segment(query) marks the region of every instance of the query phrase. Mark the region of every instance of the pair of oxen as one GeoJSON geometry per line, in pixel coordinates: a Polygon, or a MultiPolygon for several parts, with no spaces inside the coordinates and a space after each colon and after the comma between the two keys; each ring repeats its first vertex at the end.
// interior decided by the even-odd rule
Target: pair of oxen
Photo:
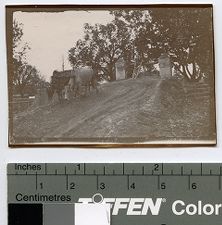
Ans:
{"type": "Polygon", "coordinates": [[[67,70],[59,72],[60,71],[54,71],[53,74],[51,81],[51,95],[52,97],[55,92],[58,94],[59,101],[69,100],[77,96],[82,94],[82,91],[84,91],[84,95],[88,95],[86,94],[90,92],[91,87],[96,90],[97,93],[98,91],[96,74],[91,67],[80,67],[82,68],[78,68],[71,70],[67,70]]]}

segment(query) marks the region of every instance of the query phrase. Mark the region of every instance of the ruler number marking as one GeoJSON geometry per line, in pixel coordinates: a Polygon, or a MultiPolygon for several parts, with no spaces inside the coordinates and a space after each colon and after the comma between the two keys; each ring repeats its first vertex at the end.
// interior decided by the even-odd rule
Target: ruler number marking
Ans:
{"type": "Polygon", "coordinates": [[[69,185],[69,189],[73,190],[74,189],[76,188],[76,184],[73,182],[72,181],[69,185]]]}
{"type": "Polygon", "coordinates": [[[99,188],[102,190],[104,190],[106,187],[105,183],[103,182],[102,181],[99,185],[99,188]]]}
{"type": "Polygon", "coordinates": [[[154,171],[159,171],[159,164],[154,164],[154,171]]]}
{"type": "Polygon", "coordinates": [[[40,182],[38,185],[38,175],[36,171],[35,178],[35,188],[37,191],[39,186],[40,189],[43,189],[44,185],[43,186],[43,182],[40,182]]]}
{"type": "Polygon", "coordinates": [[[40,186],[40,189],[43,189],[44,186],[42,181],[39,186],[40,186]]]}
{"type": "Polygon", "coordinates": [[[195,190],[199,187],[198,186],[196,182],[191,182],[191,177],[189,174],[188,179],[188,189],[191,190],[195,190]]]}
{"type": "Polygon", "coordinates": [[[76,166],[79,171],[81,169],[81,165],[79,164],[76,165],[76,166]]]}
{"type": "Polygon", "coordinates": [[[130,189],[136,189],[136,185],[134,181],[131,185],[130,183],[130,189]]]}
{"type": "Polygon", "coordinates": [[[96,180],[97,184],[97,190],[100,190],[98,189],[102,190],[106,189],[106,185],[105,182],[99,182],[99,177],[97,174],[96,178],[97,176],[96,180]]]}
{"type": "Polygon", "coordinates": [[[166,189],[166,183],[164,182],[162,182],[160,186],[160,187],[162,190],[166,189]]]}
{"type": "Polygon", "coordinates": [[[191,188],[194,190],[197,189],[197,184],[195,182],[191,184],[191,188]]]}

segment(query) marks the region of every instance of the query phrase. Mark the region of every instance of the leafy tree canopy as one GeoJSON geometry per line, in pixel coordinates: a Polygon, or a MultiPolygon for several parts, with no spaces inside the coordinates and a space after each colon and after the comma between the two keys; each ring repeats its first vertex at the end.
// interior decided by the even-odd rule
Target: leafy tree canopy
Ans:
{"type": "Polygon", "coordinates": [[[206,8],[151,8],[146,10],[133,10],[129,9],[125,10],[114,10],[109,12],[114,16],[114,20],[106,25],[98,24],[93,26],[89,24],[85,24],[84,28],[85,34],[84,38],[78,41],[75,46],[69,50],[69,59],[72,66],[76,65],[81,62],[83,64],[87,63],[95,68],[99,69],[103,68],[109,74],[112,79],[115,79],[113,72],[115,62],[120,58],[123,57],[129,66],[133,61],[134,65],[143,65],[144,70],[148,70],[152,68],[153,63],[157,61],[158,57],[165,52],[171,56],[174,68],[176,71],[189,80],[198,80],[203,77],[208,77],[212,72],[213,65],[212,36],[212,13],[210,9],[206,8]]]}

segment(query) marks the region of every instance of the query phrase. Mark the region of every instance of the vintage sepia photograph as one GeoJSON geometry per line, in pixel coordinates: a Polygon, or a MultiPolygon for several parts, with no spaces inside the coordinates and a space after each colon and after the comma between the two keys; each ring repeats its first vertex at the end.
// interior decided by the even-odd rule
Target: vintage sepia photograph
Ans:
{"type": "Polygon", "coordinates": [[[197,146],[216,145],[215,85],[213,24],[213,10],[212,5],[121,5],[100,6],[92,5],[88,6],[72,5],[36,5],[14,6],[6,6],[6,26],[9,108],[9,147],[26,146],[93,146],[97,147],[146,146],[163,146],[167,145],[178,146],[197,146]]]}

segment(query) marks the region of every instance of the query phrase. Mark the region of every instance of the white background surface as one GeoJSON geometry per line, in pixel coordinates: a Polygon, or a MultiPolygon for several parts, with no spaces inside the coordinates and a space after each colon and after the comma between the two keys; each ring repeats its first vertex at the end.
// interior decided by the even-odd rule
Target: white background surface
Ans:
{"type": "Polygon", "coordinates": [[[197,0],[187,1],[175,0],[168,1],[152,0],[154,1],[146,0],[124,0],[120,1],[116,0],[110,0],[96,1],[84,0],[84,4],[132,4],[183,3],[212,3],[214,6],[214,22],[215,44],[216,70],[216,88],[217,110],[217,126],[218,142],[217,147],[176,148],[162,148],[156,149],[152,148],[130,149],[85,149],[63,148],[55,148],[13,149],[8,148],[7,132],[8,130],[7,121],[8,117],[7,92],[7,79],[6,56],[5,23],[5,4],[83,4],[80,0],[78,1],[40,0],[31,1],[29,0],[0,0],[0,38],[0,92],[0,225],[7,225],[7,194],[6,165],[10,162],[62,162],[222,162],[222,152],[221,148],[222,134],[222,107],[220,104],[220,98],[222,95],[222,81],[220,73],[222,70],[222,23],[222,0],[197,0]]]}
{"type": "Polygon", "coordinates": [[[110,225],[110,216],[111,204],[103,204],[97,203],[99,204],[92,203],[94,204],[89,204],[75,203],[75,225],[90,225],[94,224],[99,225],[110,225]]]}

